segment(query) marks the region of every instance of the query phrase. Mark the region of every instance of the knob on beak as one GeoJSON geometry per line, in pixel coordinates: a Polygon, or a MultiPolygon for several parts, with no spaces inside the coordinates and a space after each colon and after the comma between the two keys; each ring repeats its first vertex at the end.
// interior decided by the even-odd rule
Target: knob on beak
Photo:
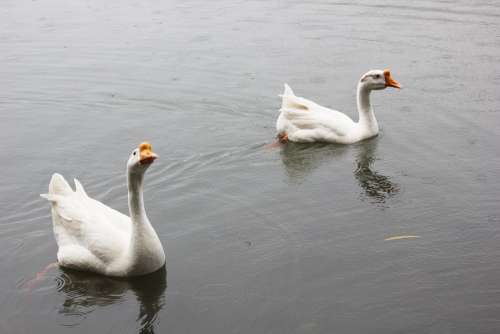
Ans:
{"type": "Polygon", "coordinates": [[[144,142],[139,145],[140,153],[140,163],[143,164],[149,164],[153,162],[157,157],[158,159],[158,155],[153,152],[152,151],[152,147],[150,143],[148,142],[144,142]]]}
{"type": "Polygon", "coordinates": [[[400,89],[401,87],[401,85],[395,80],[392,77],[389,69],[385,69],[387,70],[384,70],[385,83],[386,87],[392,87],[400,89]]]}

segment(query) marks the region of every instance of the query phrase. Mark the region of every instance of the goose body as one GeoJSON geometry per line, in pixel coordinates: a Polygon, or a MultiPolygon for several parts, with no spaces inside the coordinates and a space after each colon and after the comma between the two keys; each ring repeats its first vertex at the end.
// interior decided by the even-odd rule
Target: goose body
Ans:
{"type": "Polygon", "coordinates": [[[391,77],[389,70],[372,70],[363,75],[358,84],[357,90],[358,122],[353,121],[350,117],[336,110],[327,108],[307,99],[296,96],[290,87],[286,83],[282,99],[282,104],[276,126],[280,141],[307,142],[327,142],[343,144],[348,144],[357,142],[377,135],[380,130],[372,107],[370,103],[370,94],[372,90],[384,89],[388,87],[400,88],[399,84],[391,77]]]}
{"type": "Polygon", "coordinates": [[[57,259],[61,266],[84,271],[90,271],[109,276],[122,277],[144,275],[160,269],[165,264],[165,255],[162,245],[145,212],[142,193],[143,177],[146,170],[157,156],[151,152],[151,146],[147,143],[143,143],[139,148],[133,151],[129,160],[127,169],[128,173],[129,205],[130,217],[119,212],[88,196],[80,182],[75,179],[75,192],[61,175],[55,173],[50,181],[48,194],[40,195],[51,202],[51,208],[54,234],[58,246],[57,259]]]}

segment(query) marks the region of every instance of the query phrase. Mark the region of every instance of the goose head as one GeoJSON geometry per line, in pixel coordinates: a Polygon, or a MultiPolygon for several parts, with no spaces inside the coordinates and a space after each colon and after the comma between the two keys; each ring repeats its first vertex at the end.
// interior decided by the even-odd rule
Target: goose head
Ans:
{"type": "Polygon", "coordinates": [[[129,173],[136,174],[143,174],[154,161],[159,156],[152,151],[152,145],[148,142],[143,142],[135,149],[131,153],[127,163],[127,166],[129,173]]]}
{"type": "Polygon", "coordinates": [[[400,89],[401,85],[394,79],[392,77],[389,68],[384,70],[371,70],[364,74],[361,78],[359,83],[361,87],[370,90],[381,90],[390,87],[400,89]]]}

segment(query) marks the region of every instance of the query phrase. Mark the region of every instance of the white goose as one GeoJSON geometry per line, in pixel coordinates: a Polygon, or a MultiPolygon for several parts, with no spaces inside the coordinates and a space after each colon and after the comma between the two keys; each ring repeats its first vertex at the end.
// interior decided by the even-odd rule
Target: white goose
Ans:
{"type": "Polygon", "coordinates": [[[380,90],[389,87],[401,88],[400,84],[391,77],[390,70],[371,70],[362,76],[357,87],[357,104],[359,116],[358,122],[354,122],[351,118],[341,112],[324,107],[304,98],[295,96],[290,87],[286,83],[282,99],[282,105],[276,126],[279,140],[283,142],[291,141],[296,142],[314,142],[318,141],[345,144],[353,143],[378,135],[379,129],[370,100],[370,94],[372,90],[380,90]]]}
{"type": "Polygon", "coordinates": [[[90,271],[109,276],[124,277],[148,274],[161,268],[165,263],[165,254],[161,243],[146,214],[143,201],[143,180],[145,172],[157,157],[151,150],[151,145],[145,141],[131,153],[127,164],[128,186],[129,217],[89,197],[78,180],[74,179],[76,191],[73,191],[64,178],[58,174],[54,174],[50,182],[48,194],[40,195],[51,202],[54,235],[59,248],[57,255],[58,262],[61,266],[86,271],[90,271]]]}

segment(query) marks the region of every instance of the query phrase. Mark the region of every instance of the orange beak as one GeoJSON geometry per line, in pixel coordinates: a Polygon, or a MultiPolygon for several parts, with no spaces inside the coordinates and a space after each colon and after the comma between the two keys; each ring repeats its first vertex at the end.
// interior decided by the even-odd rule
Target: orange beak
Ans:
{"type": "Polygon", "coordinates": [[[149,164],[153,162],[157,157],[158,159],[158,155],[153,152],[152,151],[152,147],[150,143],[148,142],[144,142],[139,145],[140,153],[140,163],[143,164],[149,164]]]}
{"type": "Polygon", "coordinates": [[[389,69],[385,69],[384,72],[385,83],[386,87],[392,87],[400,89],[401,87],[401,85],[395,80],[391,77],[391,74],[389,69]]]}

